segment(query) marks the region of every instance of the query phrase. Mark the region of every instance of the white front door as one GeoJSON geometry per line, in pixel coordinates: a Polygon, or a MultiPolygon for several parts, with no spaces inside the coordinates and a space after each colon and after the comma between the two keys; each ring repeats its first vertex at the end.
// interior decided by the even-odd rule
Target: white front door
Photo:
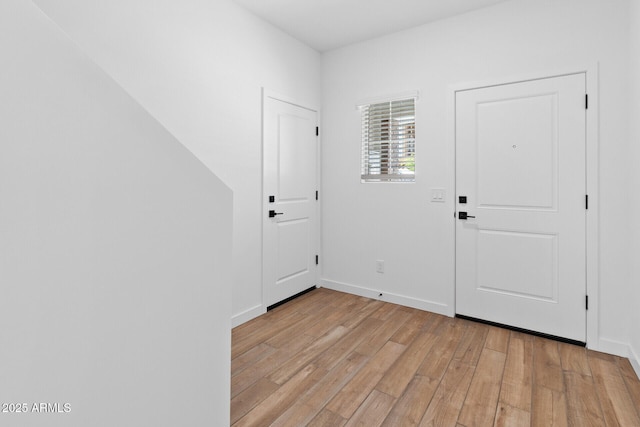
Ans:
{"type": "Polygon", "coordinates": [[[507,325],[582,342],[586,342],[586,247],[585,164],[586,146],[585,73],[563,76],[456,92],[456,313],[462,315],[507,325]]]}
{"type": "Polygon", "coordinates": [[[265,93],[263,111],[263,158],[264,162],[263,193],[263,280],[264,302],[267,307],[293,296],[315,285],[317,280],[317,271],[316,260],[318,243],[317,204],[316,198],[317,182],[317,123],[316,112],[275,98],[265,93]]]}

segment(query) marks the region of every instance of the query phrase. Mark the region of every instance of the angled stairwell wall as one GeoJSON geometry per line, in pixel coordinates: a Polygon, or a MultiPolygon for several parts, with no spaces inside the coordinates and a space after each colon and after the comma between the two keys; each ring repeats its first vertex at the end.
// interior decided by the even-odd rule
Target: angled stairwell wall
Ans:
{"type": "Polygon", "coordinates": [[[248,12],[230,0],[191,0],[169,1],[144,0],[33,0],[37,5],[134,98],[234,191],[233,280],[232,324],[237,325],[265,311],[262,302],[262,109],[261,95],[263,87],[296,100],[308,106],[320,106],[320,54],[248,12]]]}
{"type": "Polygon", "coordinates": [[[164,426],[229,425],[230,285],[232,193],[219,179],[94,63],[29,0],[4,0],[0,4],[0,218],[0,403],[18,403],[23,413],[0,413],[0,426],[21,426],[164,426]]]}

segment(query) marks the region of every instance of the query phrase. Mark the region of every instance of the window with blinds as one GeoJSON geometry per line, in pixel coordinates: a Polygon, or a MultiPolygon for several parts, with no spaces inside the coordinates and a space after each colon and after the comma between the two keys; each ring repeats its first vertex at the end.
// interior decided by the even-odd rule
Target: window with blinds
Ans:
{"type": "Polygon", "coordinates": [[[362,117],[362,159],[361,178],[362,182],[415,182],[415,98],[365,105],[361,107],[362,117]]]}

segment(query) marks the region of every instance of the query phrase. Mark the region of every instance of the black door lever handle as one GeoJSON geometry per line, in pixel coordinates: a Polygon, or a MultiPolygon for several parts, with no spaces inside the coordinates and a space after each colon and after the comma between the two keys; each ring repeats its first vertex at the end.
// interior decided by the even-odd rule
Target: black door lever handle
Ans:
{"type": "Polygon", "coordinates": [[[269,218],[272,218],[276,216],[277,215],[281,215],[284,214],[280,212],[280,213],[274,211],[276,210],[269,210],[269,218]]]}
{"type": "Polygon", "coordinates": [[[469,218],[475,218],[475,216],[468,215],[467,212],[460,211],[459,213],[458,211],[458,219],[463,220],[465,220],[469,218]]]}

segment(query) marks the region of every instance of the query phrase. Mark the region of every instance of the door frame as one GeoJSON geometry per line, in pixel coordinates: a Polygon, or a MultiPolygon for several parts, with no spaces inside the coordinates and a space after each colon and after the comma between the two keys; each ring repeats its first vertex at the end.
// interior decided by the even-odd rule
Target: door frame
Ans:
{"type": "MultiPolygon", "coordinates": [[[[320,109],[312,103],[307,103],[299,100],[262,87],[261,92],[261,191],[260,215],[261,233],[260,237],[261,245],[261,307],[260,314],[266,313],[267,309],[267,296],[265,274],[265,260],[264,253],[266,249],[264,222],[264,216],[268,210],[268,204],[265,186],[265,160],[264,149],[265,141],[264,126],[266,103],[267,99],[273,99],[315,112],[317,126],[320,127],[321,120],[320,109]]],[[[322,246],[321,233],[321,202],[322,198],[321,185],[321,134],[317,136],[316,153],[316,187],[320,194],[316,206],[316,241],[318,255],[321,255],[322,246]]],[[[320,269],[322,264],[318,264],[315,272],[314,283],[319,287],[320,269]]]]}
{"type": "Polygon", "coordinates": [[[599,160],[598,156],[599,146],[599,63],[582,65],[513,76],[507,76],[483,81],[465,82],[449,86],[447,101],[447,136],[449,155],[449,186],[455,190],[451,199],[453,212],[450,225],[454,243],[452,255],[454,261],[452,274],[454,278],[450,296],[451,306],[450,314],[454,316],[456,312],[456,255],[455,196],[457,192],[456,183],[456,93],[469,90],[563,76],[578,74],[585,74],[588,105],[586,112],[586,192],[589,197],[589,207],[586,211],[586,290],[589,297],[588,309],[586,313],[586,342],[588,348],[602,350],[599,338],[599,196],[599,160]]]}

